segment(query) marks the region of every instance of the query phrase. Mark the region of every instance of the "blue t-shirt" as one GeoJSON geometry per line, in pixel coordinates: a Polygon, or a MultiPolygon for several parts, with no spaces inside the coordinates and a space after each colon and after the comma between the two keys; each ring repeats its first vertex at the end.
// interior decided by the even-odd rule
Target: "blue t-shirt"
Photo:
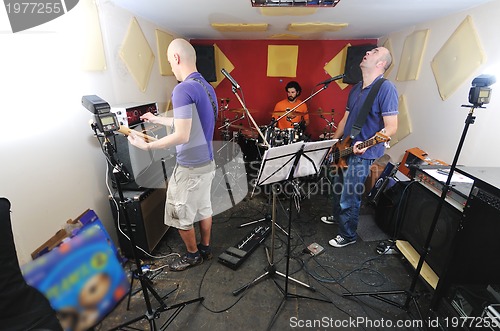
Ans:
{"type": "MultiPolygon", "coordinates": [[[[383,116],[394,115],[398,114],[398,98],[397,91],[393,83],[386,79],[382,84],[374,100],[372,107],[367,116],[367,118],[359,134],[352,139],[352,144],[358,141],[365,141],[371,138],[378,132],[384,128],[383,116]]],[[[380,76],[366,88],[362,89],[362,82],[357,83],[351,90],[348,98],[346,110],[349,114],[345,127],[343,135],[343,140],[350,136],[351,130],[354,124],[366,98],[375,82],[383,76],[380,76]]],[[[367,149],[365,153],[359,156],[362,158],[369,159],[376,159],[380,157],[384,154],[385,148],[384,144],[380,143],[367,149]]]]}
{"type": "Polygon", "coordinates": [[[213,148],[212,143],[218,107],[215,91],[211,85],[204,79],[200,73],[194,72],[189,75],[184,81],[180,83],[173,89],[172,96],[173,111],[175,119],[192,119],[192,123],[189,141],[184,144],[176,145],[177,161],[180,165],[187,166],[195,166],[203,164],[213,160],[213,148]],[[213,107],[211,100],[215,102],[213,107]],[[207,89],[211,96],[210,100],[207,89]],[[198,79],[201,83],[193,79],[198,79]],[[205,89],[202,84],[206,87],[205,89]]]}

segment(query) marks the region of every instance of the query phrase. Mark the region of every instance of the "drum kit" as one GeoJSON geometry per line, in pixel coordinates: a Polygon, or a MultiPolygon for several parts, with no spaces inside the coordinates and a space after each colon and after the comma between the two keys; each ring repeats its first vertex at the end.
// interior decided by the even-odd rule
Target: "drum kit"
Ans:
{"type": "MultiPolygon", "coordinates": [[[[263,153],[267,148],[291,144],[308,139],[304,131],[305,127],[305,123],[290,123],[291,127],[284,129],[278,129],[273,121],[268,125],[259,126],[260,134],[256,128],[251,127],[249,128],[241,124],[241,120],[245,119],[245,111],[243,108],[229,109],[229,98],[221,98],[220,103],[219,112],[220,120],[222,124],[219,128],[222,140],[226,142],[231,142],[238,143],[241,147],[244,157],[246,161],[260,160],[263,153]]],[[[333,119],[333,112],[323,112],[320,107],[316,112],[310,112],[309,115],[315,115],[319,116],[327,122],[324,132],[319,136],[320,140],[330,139],[333,135],[335,127],[333,119]],[[331,121],[326,116],[331,115],[331,121]]]]}

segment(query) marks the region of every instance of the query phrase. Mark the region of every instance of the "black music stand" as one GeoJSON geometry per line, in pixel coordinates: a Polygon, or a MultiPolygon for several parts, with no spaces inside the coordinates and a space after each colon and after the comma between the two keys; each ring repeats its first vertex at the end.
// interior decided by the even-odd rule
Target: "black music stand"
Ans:
{"type": "Polygon", "coordinates": [[[306,298],[319,301],[330,302],[326,300],[288,293],[288,282],[290,280],[314,292],[315,288],[289,276],[290,248],[290,237],[292,214],[292,203],[293,199],[290,198],[290,202],[288,220],[288,227],[286,261],[286,272],[284,274],[276,270],[274,263],[274,240],[276,192],[278,183],[287,181],[289,182],[293,179],[318,173],[324,161],[329,150],[337,140],[327,140],[307,143],[301,142],[267,149],[264,155],[256,185],[262,185],[273,184],[273,204],[272,227],[272,242],[271,253],[266,249],[269,265],[265,268],[266,272],[247,284],[234,291],[232,295],[237,295],[247,289],[267,276],[274,277],[276,274],[286,279],[284,289],[275,283],[283,294],[283,298],[274,315],[269,325],[268,331],[274,323],[280,310],[288,298],[306,298]]]}

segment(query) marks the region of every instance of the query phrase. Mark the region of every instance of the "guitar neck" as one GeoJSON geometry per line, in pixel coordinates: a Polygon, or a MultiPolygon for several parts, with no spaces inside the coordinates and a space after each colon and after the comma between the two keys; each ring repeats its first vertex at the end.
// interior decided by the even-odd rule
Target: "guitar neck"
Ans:
{"type": "MultiPolygon", "coordinates": [[[[358,150],[359,149],[362,149],[368,147],[370,147],[376,144],[376,142],[374,138],[371,138],[357,145],[358,150]]],[[[341,151],[340,150],[341,157],[344,157],[353,153],[354,146],[351,146],[347,148],[341,151]]]]}
{"type": "MultiPolygon", "coordinates": [[[[147,142],[157,141],[157,138],[149,136],[146,134],[142,132],[135,130],[134,129],[135,134],[142,138],[147,142]]],[[[117,131],[127,136],[131,134],[132,129],[128,128],[129,127],[120,126],[120,127],[117,131]]]]}

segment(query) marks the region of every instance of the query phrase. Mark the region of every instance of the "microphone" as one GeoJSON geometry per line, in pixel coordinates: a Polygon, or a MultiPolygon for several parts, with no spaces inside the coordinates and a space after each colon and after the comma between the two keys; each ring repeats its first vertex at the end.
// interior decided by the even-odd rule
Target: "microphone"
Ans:
{"type": "Polygon", "coordinates": [[[340,74],[340,75],[335,76],[321,82],[316,85],[319,85],[324,84],[328,84],[332,82],[333,81],[344,78],[345,75],[344,74],[340,74]]]}
{"type": "Polygon", "coordinates": [[[239,89],[240,89],[240,87],[239,85],[231,76],[223,67],[221,70],[221,71],[224,76],[230,81],[234,88],[239,89]]]}

